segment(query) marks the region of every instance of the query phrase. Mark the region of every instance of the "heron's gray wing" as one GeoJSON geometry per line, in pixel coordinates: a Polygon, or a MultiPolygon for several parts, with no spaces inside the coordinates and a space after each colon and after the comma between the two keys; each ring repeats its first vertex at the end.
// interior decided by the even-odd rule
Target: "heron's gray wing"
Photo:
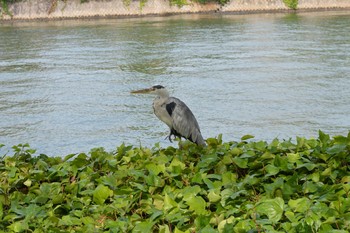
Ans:
{"type": "Polygon", "coordinates": [[[191,141],[200,145],[206,145],[200,131],[198,123],[192,112],[185,103],[178,99],[174,97],[170,97],[166,104],[166,109],[172,119],[172,127],[178,134],[187,139],[191,140],[191,141]]]}

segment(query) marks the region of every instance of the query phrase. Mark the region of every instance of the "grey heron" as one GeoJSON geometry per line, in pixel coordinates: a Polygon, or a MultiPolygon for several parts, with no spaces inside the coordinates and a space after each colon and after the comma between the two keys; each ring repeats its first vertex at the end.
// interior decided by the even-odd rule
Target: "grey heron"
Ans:
{"type": "Polygon", "coordinates": [[[191,141],[198,145],[205,146],[206,144],[202,136],[199,125],[195,117],[192,112],[185,103],[178,99],[174,97],[170,97],[169,93],[166,88],[160,85],[156,85],[149,88],[130,92],[134,94],[141,93],[153,93],[157,95],[153,102],[153,106],[154,114],[170,128],[170,133],[167,138],[172,142],[171,136],[180,138],[182,137],[191,141]]]}

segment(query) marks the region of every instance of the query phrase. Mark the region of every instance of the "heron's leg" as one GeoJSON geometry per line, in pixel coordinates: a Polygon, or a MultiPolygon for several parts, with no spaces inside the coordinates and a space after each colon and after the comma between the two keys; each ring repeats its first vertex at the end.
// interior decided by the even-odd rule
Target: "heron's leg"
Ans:
{"type": "Polygon", "coordinates": [[[172,143],[173,142],[171,138],[172,134],[170,133],[168,137],[169,141],[172,143]]]}

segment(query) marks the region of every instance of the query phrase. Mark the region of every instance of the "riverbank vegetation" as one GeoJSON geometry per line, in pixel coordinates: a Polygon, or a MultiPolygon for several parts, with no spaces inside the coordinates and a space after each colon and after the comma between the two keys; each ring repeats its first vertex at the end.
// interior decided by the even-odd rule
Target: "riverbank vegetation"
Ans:
{"type": "Polygon", "coordinates": [[[291,9],[296,10],[298,5],[298,0],[283,0],[283,1],[287,7],[289,7],[291,9]]]}
{"type": "Polygon", "coordinates": [[[163,148],[156,144],[153,148],[135,147],[122,144],[116,150],[109,152],[102,148],[92,149],[90,153],[72,154],[65,157],[51,157],[42,154],[38,155],[27,144],[14,146],[12,151],[2,151],[0,158],[0,232],[160,232],[164,233],[199,232],[342,232],[350,232],[350,135],[332,137],[320,131],[317,139],[308,139],[299,136],[294,140],[254,141],[250,135],[243,136],[239,142],[223,142],[221,137],[207,139],[208,147],[201,148],[189,142],[179,142],[181,150],[173,147],[163,148]]]}

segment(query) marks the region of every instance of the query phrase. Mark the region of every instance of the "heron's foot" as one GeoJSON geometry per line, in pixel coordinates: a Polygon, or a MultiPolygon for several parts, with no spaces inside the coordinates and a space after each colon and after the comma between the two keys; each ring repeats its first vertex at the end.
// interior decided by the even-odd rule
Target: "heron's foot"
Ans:
{"type": "Polygon", "coordinates": [[[169,134],[169,135],[165,137],[165,141],[167,139],[172,143],[173,142],[171,138],[172,134],[169,134]]]}
{"type": "Polygon", "coordinates": [[[172,144],[173,141],[171,140],[176,139],[176,135],[171,132],[170,133],[165,139],[168,139],[172,144]],[[170,137],[174,136],[173,139],[170,137]]]}
{"type": "Polygon", "coordinates": [[[169,135],[165,137],[165,141],[166,140],[168,139],[171,143],[172,141],[172,140],[170,136],[169,135]]]}

